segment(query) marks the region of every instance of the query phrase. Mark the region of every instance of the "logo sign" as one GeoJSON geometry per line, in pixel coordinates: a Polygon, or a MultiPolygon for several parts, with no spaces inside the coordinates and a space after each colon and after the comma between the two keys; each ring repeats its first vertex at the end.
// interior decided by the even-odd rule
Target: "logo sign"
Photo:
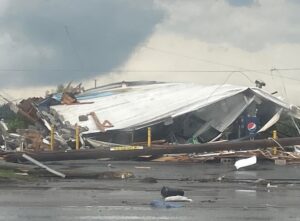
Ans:
{"type": "Polygon", "coordinates": [[[257,125],[253,122],[249,122],[247,126],[248,131],[255,131],[257,127],[257,125]]]}

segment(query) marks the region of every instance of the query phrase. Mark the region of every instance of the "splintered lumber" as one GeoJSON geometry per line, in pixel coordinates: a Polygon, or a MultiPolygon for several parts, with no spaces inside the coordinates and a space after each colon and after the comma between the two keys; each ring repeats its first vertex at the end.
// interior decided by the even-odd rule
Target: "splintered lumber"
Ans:
{"type": "Polygon", "coordinates": [[[51,173],[52,173],[60,177],[64,178],[67,176],[64,174],[54,170],[43,164],[34,159],[26,154],[22,154],[22,157],[33,163],[38,166],[45,169],[51,173]]]}
{"type": "MultiPolygon", "coordinates": [[[[246,141],[231,141],[219,142],[200,144],[191,144],[169,145],[158,145],[149,147],[135,146],[128,146],[112,147],[106,150],[96,149],[78,150],[74,150],[65,152],[61,151],[43,152],[26,152],[26,154],[31,156],[36,159],[40,161],[52,161],[73,160],[90,159],[109,158],[119,160],[128,160],[136,158],[140,156],[150,155],[155,156],[160,156],[166,154],[193,153],[215,152],[219,151],[240,150],[253,150],[277,146],[279,142],[282,147],[287,146],[296,145],[300,144],[300,137],[295,137],[291,138],[282,138],[275,141],[270,139],[265,139],[246,141]]],[[[18,153],[10,153],[5,155],[4,159],[11,162],[15,162],[22,161],[22,152],[18,153]]]]}
{"type": "Polygon", "coordinates": [[[101,123],[95,112],[92,112],[88,115],[91,115],[97,127],[101,132],[105,132],[105,129],[109,127],[113,127],[113,125],[108,120],[104,120],[104,121],[105,122],[101,123]]]}

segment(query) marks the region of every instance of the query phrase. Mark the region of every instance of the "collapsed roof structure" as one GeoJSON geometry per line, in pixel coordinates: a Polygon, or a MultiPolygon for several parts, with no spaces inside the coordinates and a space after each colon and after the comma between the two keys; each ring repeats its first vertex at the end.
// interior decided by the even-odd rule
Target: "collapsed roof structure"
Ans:
{"type": "MultiPolygon", "coordinates": [[[[124,144],[145,141],[147,136],[146,127],[151,127],[154,140],[163,139],[170,143],[204,143],[216,140],[220,138],[232,140],[247,137],[252,138],[266,131],[283,117],[292,119],[296,130],[300,131],[295,119],[300,119],[300,112],[298,108],[279,99],[261,89],[230,85],[214,85],[210,86],[191,83],[173,83],[142,81],[138,82],[122,82],[103,86],[74,95],[69,95],[69,102],[61,102],[67,98],[60,94],[51,95],[52,102],[41,101],[38,105],[38,109],[48,104],[52,113],[59,118],[64,125],[79,125],[82,129],[82,136],[87,137],[93,137],[103,141],[124,144]]],[[[49,114],[44,115],[43,123],[50,122],[49,114]]]]}
{"type": "MultiPolygon", "coordinates": [[[[49,95],[44,98],[29,98],[16,105],[8,101],[11,110],[23,116],[30,123],[26,129],[17,129],[15,134],[10,132],[2,120],[0,127],[1,134],[0,145],[6,160],[15,162],[24,160],[22,156],[24,152],[39,160],[45,161],[58,160],[111,158],[120,159],[130,159],[140,157],[149,157],[154,159],[164,154],[177,154],[206,153],[200,156],[199,160],[223,157],[253,155],[267,159],[275,160],[279,158],[290,162],[299,161],[300,157],[295,146],[300,144],[299,133],[300,111],[298,107],[290,104],[257,87],[252,88],[232,85],[203,85],[192,83],[172,83],[149,81],[140,81],[136,82],[121,82],[102,86],[84,91],[81,84],[74,88],[69,84],[63,92],[49,95]],[[280,151],[275,148],[272,153],[267,148],[274,148],[274,144],[280,146],[280,151]],[[273,134],[274,139],[264,139],[271,137],[274,130],[278,132],[273,134]]],[[[190,160],[195,160],[195,154],[185,156],[190,160]]]]}

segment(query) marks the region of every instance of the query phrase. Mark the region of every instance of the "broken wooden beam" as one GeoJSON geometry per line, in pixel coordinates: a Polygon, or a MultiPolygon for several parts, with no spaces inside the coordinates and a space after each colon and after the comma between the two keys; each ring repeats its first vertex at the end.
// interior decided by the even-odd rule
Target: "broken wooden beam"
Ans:
{"type": "MultiPolygon", "coordinates": [[[[193,153],[215,152],[219,151],[240,150],[253,150],[276,146],[277,145],[274,140],[268,139],[260,139],[262,140],[240,141],[231,141],[197,144],[162,145],[149,147],[134,148],[134,146],[120,146],[120,148],[113,147],[107,150],[103,149],[72,150],[65,152],[61,151],[45,152],[26,152],[26,154],[31,156],[40,161],[53,161],[72,160],[91,159],[108,158],[120,160],[128,160],[136,158],[140,156],[150,155],[155,156],[160,156],[166,154],[193,153]]],[[[300,144],[300,137],[295,137],[291,138],[283,138],[276,140],[282,146],[290,146],[300,144]]],[[[22,161],[22,152],[17,153],[10,153],[5,155],[4,159],[11,162],[15,162],[22,161]]]]}

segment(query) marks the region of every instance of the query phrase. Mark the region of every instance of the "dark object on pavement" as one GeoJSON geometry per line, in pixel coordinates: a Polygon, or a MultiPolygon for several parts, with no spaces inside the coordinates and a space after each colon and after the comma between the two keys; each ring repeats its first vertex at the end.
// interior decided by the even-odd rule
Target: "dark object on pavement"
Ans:
{"type": "Polygon", "coordinates": [[[157,179],[152,177],[147,177],[143,178],[140,182],[147,183],[157,183],[157,179]]]}
{"type": "Polygon", "coordinates": [[[161,194],[164,198],[172,196],[184,196],[184,191],[180,189],[171,188],[167,187],[164,186],[161,190],[161,194]]]}

